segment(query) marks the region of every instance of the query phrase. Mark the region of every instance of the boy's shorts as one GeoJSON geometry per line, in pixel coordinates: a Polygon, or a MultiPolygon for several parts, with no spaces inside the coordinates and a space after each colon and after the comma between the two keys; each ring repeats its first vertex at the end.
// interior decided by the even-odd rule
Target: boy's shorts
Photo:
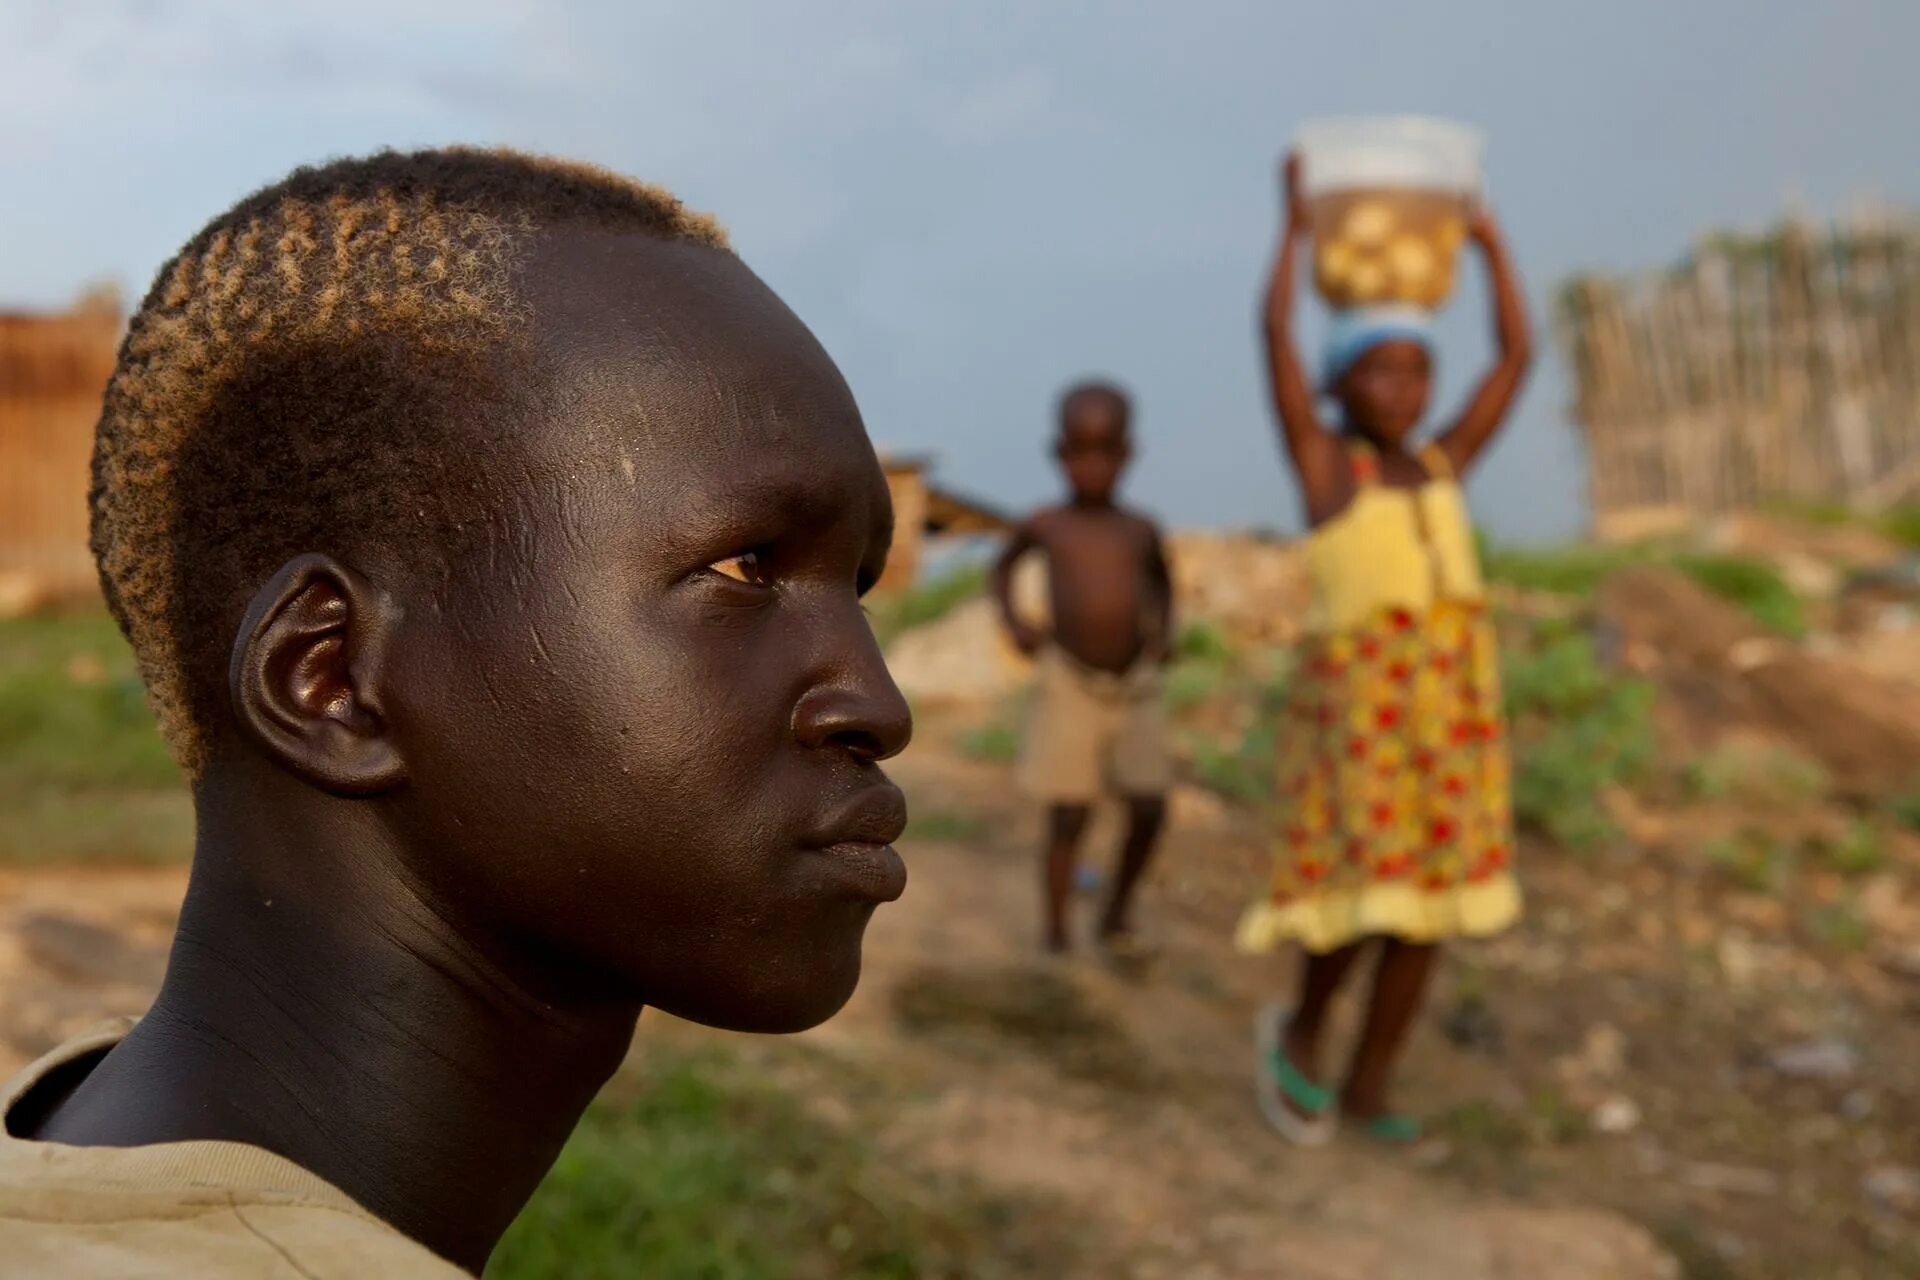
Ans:
{"type": "Polygon", "coordinates": [[[1173,779],[1162,693],[1162,673],[1156,664],[1143,661],[1121,674],[1091,669],[1057,648],[1048,648],[1038,657],[1036,689],[1030,708],[1018,777],[1023,791],[1049,804],[1087,804],[1105,795],[1149,797],[1164,795],[1173,779]]]}

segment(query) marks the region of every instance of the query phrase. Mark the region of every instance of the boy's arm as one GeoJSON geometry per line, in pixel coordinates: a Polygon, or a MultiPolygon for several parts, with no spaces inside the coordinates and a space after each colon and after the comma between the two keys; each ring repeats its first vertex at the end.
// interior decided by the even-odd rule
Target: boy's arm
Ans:
{"type": "Polygon", "coordinates": [[[1147,522],[1149,546],[1146,568],[1153,614],[1149,621],[1148,656],[1160,664],[1172,661],[1174,614],[1173,587],[1163,539],[1159,530],[1152,522],[1147,522]]]}
{"type": "Polygon", "coordinates": [[[1288,452],[1297,472],[1311,514],[1325,511],[1335,505],[1340,481],[1340,450],[1317,416],[1312,389],[1297,354],[1293,321],[1296,263],[1309,230],[1308,212],[1300,184],[1298,154],[1288,156],[1284,170],[1286,219],[1264,303],[1263,316],[1271,393],[1288,452]]]}
{"type": "Polygon", "coordinates": [[[1023,653],[1032,656],[1044,643],[1046,638],[1042,630],[1019,616],[1013,597],[1013,576],[1015,567],[1020,558],[1038,545],[1033,519],[1028,519],[1016,527],[996,562],[992,573],[992,588],[1004,623],[1016,647],[1023,653]]]}
{"type": "Polygon", "coordinates": [[[1469,232],[1484,254],[1491,279],[1498,353],[1496,363],[1480,383],[1457,422],[1437,440],[1457,475],[1465,473],[1499,429],[1527,373],[1532,358],[1530,326],[1521,289],[1507,249],[1491,214],[1482,208],[1475,210],[1469,221],[1469,232]]]}

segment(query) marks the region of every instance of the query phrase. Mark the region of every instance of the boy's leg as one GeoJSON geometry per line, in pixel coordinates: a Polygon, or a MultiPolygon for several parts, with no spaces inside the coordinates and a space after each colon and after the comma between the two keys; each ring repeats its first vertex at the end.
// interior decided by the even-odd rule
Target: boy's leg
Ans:
{"type": "Polygon", "coordinates": [[[1117,870],[1099,928],[1101,937],[1124,935],[1130,931],[1130,909],[1134,890],[1151,858],[1164,825],[1166,808],[1164,795],[1130,796],[1128,800],[1128,826],[1120,852],[1117,870]]]}
{"type": "Polygon", "coordinates": [[[1422,1002],[1437,952],[1437,947],[1388,937],[1384,942],[1363,1030],[1341,1097],[1342,1111],[1355,1118],[1367,1119],[1386,1114],[1388,1081],[1422,1002]]]}
{"type": "Polygon", "coordinates": [[[1050,650],[1040,656],[1020,768],[1021,788],[1047,806],[1048,824],[1043,855],[1044,936],[1049,951],[1064,951],[1068,944],[1066,921],[1078,848],[1101,785],[1099,754],[1103,725],[1099,707],[1092,702],[1063,656],[1050,650]]]}
{"type": "Polygon", "coordinates": [[[1133,894],[1157,846],[1166,819],[1166,796],[1173,783],[1173,767],[1157,669],[1133,677],[1137,682],[1114,726],[1115,734],[1109,746],[1111,779],[1118,791],[1127,797],[1128,827],[1120,852],[1114,883],[1099,927],[1102,938],[1121,938],[1130,932],[1133,894]]]}
{"type": "Polygon", "coordinates": [[[1333,1000],[1368,942],[1361,940],[1324,954],[1306,954],[1301,967],[1300,990],[1296,1006],[1288,1015],[1281,1042],[1290,1061],[1309,1080],[1319,1083],[1322,1035],[1333,1000]]]}
{"type": "Polygon", "coordinates": [[[1056,803],[1049,807],[1049,828],[1044,870],[1045,938],[1047,950],[1057,953],[1068,950],[1067,912],[1072,893],[1078,847],[1091,813],[1090,805],[1056,803]]]}

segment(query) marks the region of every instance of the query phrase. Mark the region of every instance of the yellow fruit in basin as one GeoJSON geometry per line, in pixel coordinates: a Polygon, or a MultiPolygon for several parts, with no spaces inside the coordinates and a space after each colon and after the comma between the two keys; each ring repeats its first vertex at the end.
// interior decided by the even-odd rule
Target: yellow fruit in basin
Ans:
{"type": "Polygon", "coordinates": [[[1393,239],[1387,250],[1387,258],[1397,279],[1398,288],[1411,295],[1420,295],[1430,282],[1436,267],[1436,256],[1432,247],[1416,234],[1401,234],[1393,239]]]}
{"type": "Polygon", "coordinates": [[[1355,264],[1356,255],[1351,245],[1343,240],[1336,240],[1321,247],[1317,256],[1316,267],[1322,279],[1331,282],[1342,282],[1350,275],[1355,264]]]}
{"type": "Polygon", "coordinates": [[[1386,241],[1394,230],[1395,218],[1392,208],[1384,201],[1376,199],[1365,199],[1356,203],[1347,213],[1340,226],[1339,233],[1342,238],[1350,241],[1357,246],[1366,247],[1378,245],[1386,241]]]}
{"type": "Polygon", "coordinates": [[[1377,260],[1370,258],[1357,263],[1350,274],[1351,295],[1357,304],[1365,305],[1380,301],[1385,293],[1388,280],[1387,267],[1377,260]]]}

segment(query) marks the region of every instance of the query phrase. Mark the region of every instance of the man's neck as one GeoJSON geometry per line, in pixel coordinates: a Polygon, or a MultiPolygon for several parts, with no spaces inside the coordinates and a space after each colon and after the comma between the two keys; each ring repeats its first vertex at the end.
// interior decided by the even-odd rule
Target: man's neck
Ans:
{"type": "Polygon", "coordinates": [[[149,1015],[52,1114],[34,1137],[79,1145],[125,1146],[207,1139],[242,1142],[272,1150],[322,1177],[373,1213],[453,1262],[477,1272],[629,1046],[639,1005],[607,999],[566,1007],[547,1002],[475,948],[400,872],[401,861],[366,807],[343,823],[338,812],[301,814],[276,805],[210,803],[202,784],[200,844],[165,983],[149,1015]]]}

